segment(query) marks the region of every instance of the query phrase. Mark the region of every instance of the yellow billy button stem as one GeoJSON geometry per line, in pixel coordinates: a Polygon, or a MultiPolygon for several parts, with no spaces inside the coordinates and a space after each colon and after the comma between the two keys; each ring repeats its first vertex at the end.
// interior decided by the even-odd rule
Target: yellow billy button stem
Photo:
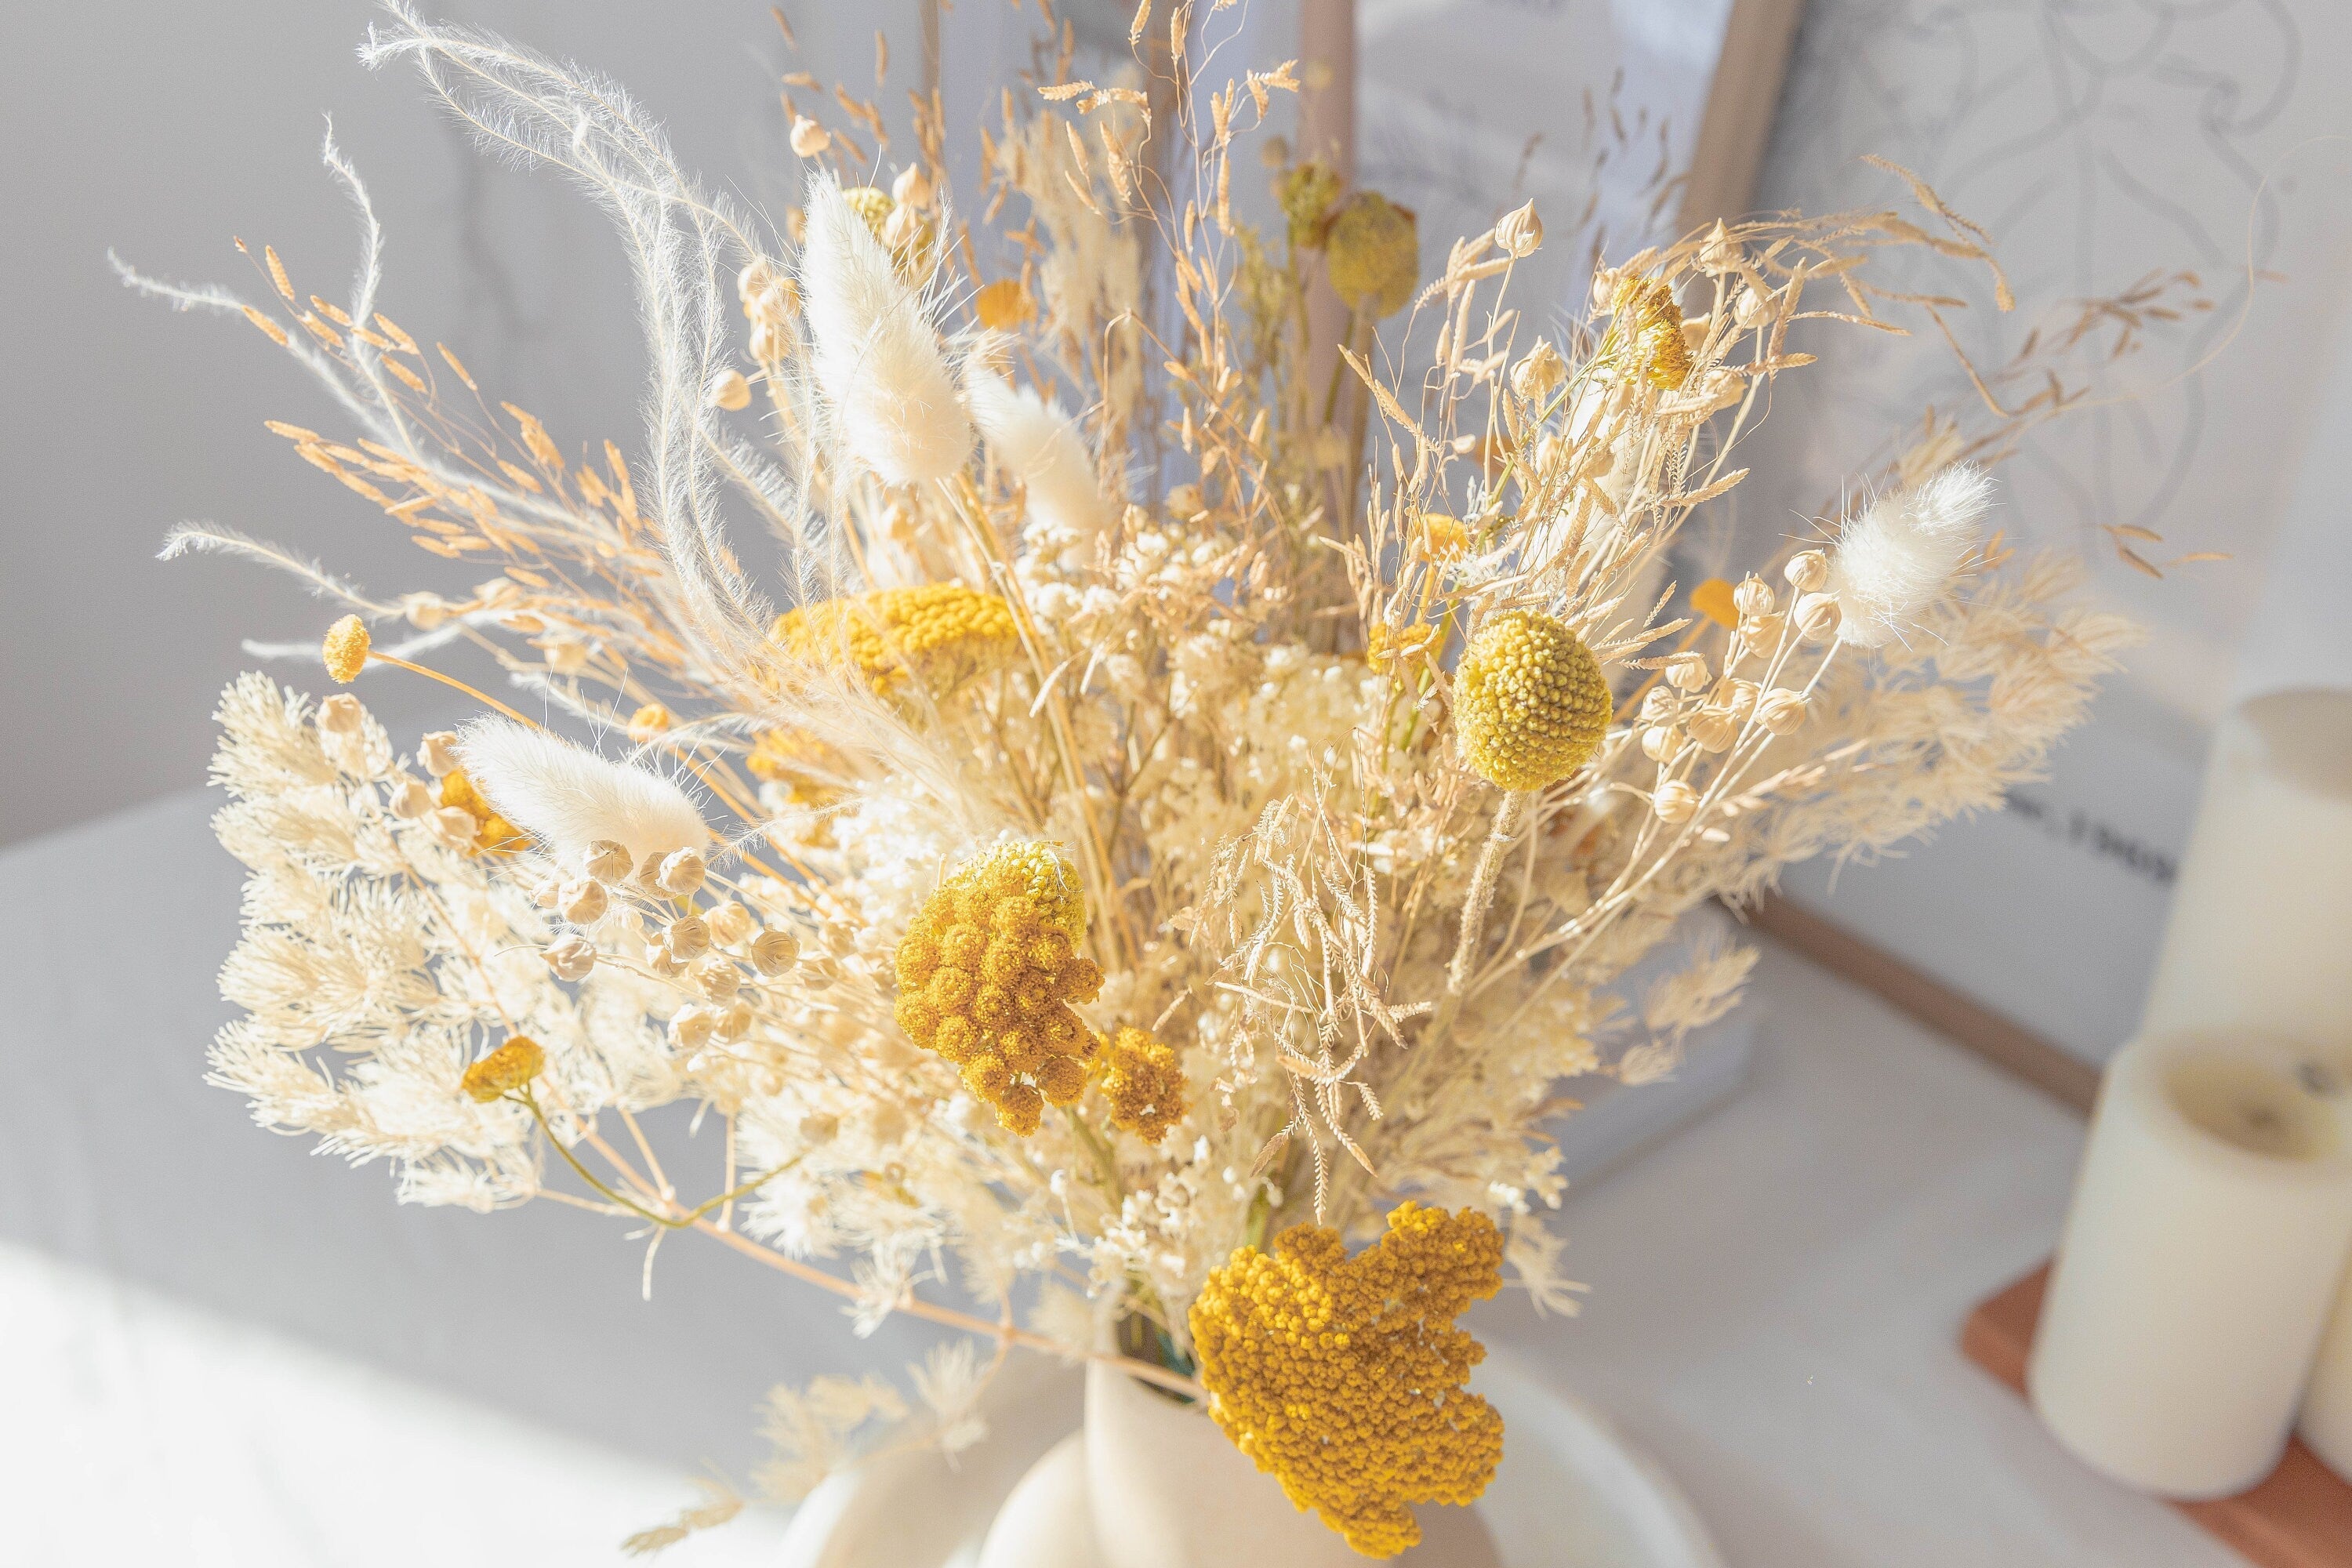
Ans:
{"type": "Polygon", "coordinates": [[[1477,774],[1506,791],[1465,895],[1446,989],[1422,1038],[1429,1044],[1443,1037],[1459,1012],[1475,960],[1501,867],[1533,793],[1569,778],[1598,753],[1613,713],[1613,699],[1595,655],[1570,627],[1552,616],[1528,608],[1493,615],[1483,623],[1464,654],[1454,682],[1456,740],[1461,759],[1477,774]]]}

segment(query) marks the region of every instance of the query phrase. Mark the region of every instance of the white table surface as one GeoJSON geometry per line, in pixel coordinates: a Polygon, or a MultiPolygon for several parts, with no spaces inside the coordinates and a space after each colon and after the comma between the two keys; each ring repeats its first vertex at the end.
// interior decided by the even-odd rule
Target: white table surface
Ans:
{"type": "MultiPolygon", "coordinates": [[[[395,1207],[381,1171],[351,1170],[251,1127],[234,1096],[201,1085],[203,1044],[224,1015],[211,976],[234,935],[237,868],[209,842],[206,796],[185,796],[0,854],[0,1560],[52,1564],[617,1563],[619,1537],[691,1499],[687,1478],[706,1460],[740,1476],[754,1455],[751,1405],[770,1382],[878,1361],[893,1368],[925,1338],[905,1324],[857,1343],[833,1306],[712,1248],[665,1248],[651,1303],[637,1300],[638,1252],[604,1221],[547,1205],[488,1217],[395,1207]]],[[[1843,983],[1769,945],[1755,993],[1764,1021],[1750,1084],[1726,1107],[1569,1202],[1571,1273],[1594,1287],[1580,1318],[1541,1320],[1508,1293],[1473,1325],[1612,1415],[1686,1488],[1737,1568],[2221,1567],[2239,1560],[2167,1508],[2100,1481],[2059,1452],[2016,1399],[1959,1358],[1955,1336],[1969,1304],[2039,1261],[2055,1237],[2083,1129],[2074,1115],[1843,983]]],[[[772,1561],[774,1521],[757,1518],[676,1550],[679,1564],[772,1561]]]]}

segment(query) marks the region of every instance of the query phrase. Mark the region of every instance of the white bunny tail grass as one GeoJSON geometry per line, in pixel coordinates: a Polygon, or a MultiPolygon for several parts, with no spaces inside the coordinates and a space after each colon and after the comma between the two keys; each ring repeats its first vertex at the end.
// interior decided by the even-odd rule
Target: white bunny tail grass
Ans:
{"type": "Polygon", "coordinates": [[[696,804],[677,783],[645,767],[614,762],[553,734],[501,719],[485,718],[465,726],[456,750],[468,778],[501,816],[537,837],[560,859],[572,860],[598,839],[621,843],[639,865],[679,848],[703,848],[711,838],[696,804]]]}
{"type": "Polygon", "coordinates": [[[839,437],[849,453],[887,483],[907,484],[940,479],[959,468],[971,450],[974,437],[942,345],[914,291],[832,178],[820,176],[810,181],[801,278],[817,383],[831,409],[839,437]]]}
{"type": "Polygon", "coordinates": [[[1095,467],[1075,426],[1055,405],[1044,401],[1034,389],[1014,389],[1005,379],[978,366],[967,379],[967,395],[981,433],[998,460],[1024,484],[1030,518],[1045,530],[1076,540],[1090,540],[1108,531],[1113,520],[1112,510],[1097,483],[1095,467]]]}
{"type": "Polygon", "coordinates": [[[1982,469],[1958,463],[1908,489],[1878,498],[1843,529],[1832,559],[1831,589],[1841,609],[1840,639],[1853,645],[1875,648],[1895,640],[1946,593],[1955,574],[1979,539],[1979,522],[1991,501],[1992,480],[1982,469]]]}

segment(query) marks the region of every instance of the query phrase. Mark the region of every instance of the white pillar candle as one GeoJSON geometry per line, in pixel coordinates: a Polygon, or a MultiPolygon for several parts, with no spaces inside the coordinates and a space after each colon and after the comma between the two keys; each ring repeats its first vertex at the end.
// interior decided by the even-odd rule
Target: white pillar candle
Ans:
{"type": "Polygon", "coordinates": [[[2352,1241],[2352,1134],[2335,1104],[2305,1081],[2310,1053],[2289,1042],[2256,1036],[2209,1032],[2143,1037],[2126,1047],[2108,1066],[2029,1364],[2028,1387],[2034,1407],[2059,1440],[2092,1467],[2137,1489],[2180,1499],[2228,1496],[2259,1482],[2280,1459],[2352,1241]]]}
{"type": "Polygon", "coordinates": [[[2352,1047],[2352,691],[2276,692],[2243,702],[2217,726],[2198,816],[2181,866],[2141,1028],[2143,1036],[2206,1028],[2255,1031],[2325,1047],[2352,1047]]]}

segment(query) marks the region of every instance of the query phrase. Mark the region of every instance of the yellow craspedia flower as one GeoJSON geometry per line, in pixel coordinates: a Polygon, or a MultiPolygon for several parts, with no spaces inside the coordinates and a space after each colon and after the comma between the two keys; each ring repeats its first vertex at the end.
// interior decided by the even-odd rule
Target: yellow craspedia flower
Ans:
{"type": "Polygon", "coordinates": [[[897,950],[896,969],[899,994],[894,1016],[910,1038],[958,1066],[971,1092],[992,1106],[1003,1127],[1024,1137],[1037,1130],[1045,1103],[1073,1104],[1084,1092],[1097,1040],[1068,1005],[1092,1000],[1100,992],[1102,971],[1076,950],[1086,932],[1087,910],[1076,872],[1049,843],[1011,840],[989,849],[957,869],[924,904],[897,950]]]}
{"type": "Polygon", "coordinates": [[[897,205],[890,194],[875,186],[862,185],[843,188],[842,194],[848,205],[857,214],[877,243],[887,244],[882,232],[897,205]]]}
{"type": "Polygon", "coordinates": [[[372,647],[372,638],[364,623],[355,615],[347,615],[332,624],[322,640],[321,654],[328,673],[337,683],[347,684],[355,679],[364,668],[372,647]]]}
{"type": "Polygon", "coordinates": [[[1326,235],[1326,218],[1342,191],[1342,180],[1329,165],[1318,160],[1309,159],[1285,171],[1275,182],[1275,195],[1287,220],[1290,243],[1299,250],[1321,247],[1326,235]]]}
{"type": "Polygon", "coordinates": [[[771,630],[771,639],[794,658],[827,667],[854,668],[879,695],[899,696],[911,679],[935,699],[944,698],[970,679],[1008,662],[1019,650],[1018,632],[1009,604],[1002,597],[950,582],[877,591],[801,606],[778,617],[771,630]]]}
{"type": "Polygon", "coordinates": [[[1392,314],[1410,301],[1420,276],[1416,215],[1373,192],[1360,192],[1339,209],[1329,224],[1325,238],[1328,279],[1343,303],[1378,318],[1392,314]]]}
{"type": "Polygon", "coordinates": [[[1536,790],[1567,778],[1591,758],[1601,743],[1612,713],[1612,697],[1595,657],[1576,634],[1550,615],[1520,608],[1489,617],[1463,655],[1454,685],[1457,741],[1463,760],[1481,776],[1507,790],[1536,790]]]}
{"type": "Polygon", "coordinates": [[[464,1091],[476,1101],[487,1103],[525,1085],[540,1074],[544,1065],[544,1051],[530,1037],[518,1035],[510,1037],[491,1052],[466,1068],[460,1080],[464,1091]]]}
{"type": "Polygon", "coordinates": [[[1693,366],[1693,358],[1682,334],[1683,318],[1670,285],[1662,279],[1634,277],[1623,279],[1617,287],[1612,307],[1638,372],[1660,389],[1677,390],[1686,381],[1693,366]]]}
{"type": "Polygon", "coordinates": [[[1272,1256],[1245,1246],[1213,1272],[1188,1314],[1202,1383],[1211,1394],[1211,1414],[1230,1438],[1301,1508],[1312,1508],[1361,1555],[1390,1558],[1420,1541],[1409,1503],[1469,1504],[1484,1491],[1502,1455],[1503,1422],[1488,1402],[1464,1390],[1470,1373],[1484,1358],[1484,1347],[1452,1320],[1500,1289],[1501,1237],[1490,1219],[1472,1209],[1451,1215],[1407,1202],[1389,1213],[1387,1234],[1350,1260],[1336,1230],[1297,1226],[1277,1237],[1272,1256]]]}
{"type": "Polygon", "coordinates": [[[1154,1144],[1160,1142],[1170,1128],[1183,1118],[1189,1108],[1184,1078],[1176,1051],[1147,1030],[1123,1026],[1110,1037],[1104,1051],[1103,1096],[1109,1104],[1112,1125],[1154,1144]]]}

